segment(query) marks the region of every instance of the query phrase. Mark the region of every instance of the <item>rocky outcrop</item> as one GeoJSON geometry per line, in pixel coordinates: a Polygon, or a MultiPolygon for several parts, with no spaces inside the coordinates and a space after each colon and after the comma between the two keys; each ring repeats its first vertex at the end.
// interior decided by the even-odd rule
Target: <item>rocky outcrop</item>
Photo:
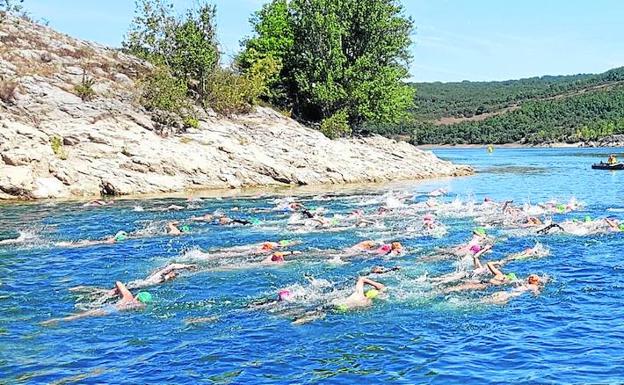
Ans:
{"type": "Polygon", "coordinates": [[[188,189],[208,189],[279,185],[301,185],[388,181],[471,174],[471,168],[451,164],[408,144],[380,137],[332,140],[268,108],[259,108],[253,114],[225,118],[209,113],[203,114],[199,126],[180,135],[165,137],[156,132],[150,116],[136,104],[136,78],[150,66],[138,59],[95,44],[77,40],[43,27],[23,22],[5,23],[0,29],[0,73],[3,83],[0,92],[0,199],[29,198],[59,198],[76,196],[117,195],[182,191],[188,189]],[[85,75],[94,81],[95,99],[84,102],[73,90],[85,75]]]}

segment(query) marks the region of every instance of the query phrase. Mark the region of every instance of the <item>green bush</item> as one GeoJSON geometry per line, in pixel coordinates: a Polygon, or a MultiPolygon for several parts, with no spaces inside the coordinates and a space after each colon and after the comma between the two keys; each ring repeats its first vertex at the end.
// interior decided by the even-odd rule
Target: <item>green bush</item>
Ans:
{"type": "Polygon", "coordinates": [[[81,83],[75,86],[74,89],[77,95],[84,101],[89,101],[95,96],[95,92],[92,87],[95,83],[95,80],[87,77],[85,72],[83,74],[81,83]]]}
{"type": "Polygon", "coordinates": [[[59,158],[63,160],[67,159],[67,155],[64,149],[63,145],[63,141],[61,137],[55,136],[50,139],[50,143],[53,153],[59,158]]]}
{"type": "MultiPolygon", "coordinates": [[[[166,116],[172,114],[182,118],[192,106],[187,97],[188,88],[184,80],[174,78],[166,68],[159,67],[139,82],[141,92],[140,103],[148,111],[162,113],[159,115],[166,116]]],[[[174,124],[168,118],[163,121],[157,122],[167,125],[174,124]]]]}
{"type": "Polygon", "coordinates": [[[183,123],[185,128],[195,128],[195,129],[199,128],[199,122],[197,118],[189,116],[187,116],[186,118],[185,116],[183,123]]]}
{"type": "Polygon", "coordinates": [[[346,111],[342,110],[327,118],[323,120],[320,127],[320,131],[327,137],[331,139],[335,139],[341,137],[346,136],[351,134],[351,129],[348,122],[348,116],[346,111]]]}

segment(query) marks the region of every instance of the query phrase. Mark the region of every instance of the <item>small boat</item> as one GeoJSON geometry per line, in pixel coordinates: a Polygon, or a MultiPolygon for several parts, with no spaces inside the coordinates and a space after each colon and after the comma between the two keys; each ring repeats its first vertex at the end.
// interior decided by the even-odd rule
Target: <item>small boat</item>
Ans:
{"type": "Polygon", "coordinates": [[[602,162],[600,162],[592,165],[592,169],[607,170],[624,170],[624,163],[610,164],[602,162]]]}

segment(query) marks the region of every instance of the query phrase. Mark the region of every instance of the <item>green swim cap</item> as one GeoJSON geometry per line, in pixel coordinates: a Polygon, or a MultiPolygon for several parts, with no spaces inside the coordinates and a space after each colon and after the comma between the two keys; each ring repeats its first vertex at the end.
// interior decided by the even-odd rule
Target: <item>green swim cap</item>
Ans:
{"type": "Polygon", "coordinates": [[[339,224],[339,220],[335,218],[334,217],[331,221],[331,224],[334,225],[334,226],[339,224]]]}
{"type": "Polygon", "coordinates": [[[620,231],[624,231],[624,223],[623,223],[619,225],[618,228],[620,231]]]}
{"type": "Polygon", "coordinates": [[[349,310],[348,306],[345,304],[339,304],[335,306],[335,310],[339,312],[345,312],[349,310]]]}
{"type": "Polygon", "coordinates": [[[186,225],[184,225],[180,227],[180,230],[183,232],[190,232],[190,226],[186,225]]]}
{"type": "Polygon", "coordinates": [[[566,209],[565,205],[561,204],[560,204],[556,206],[556,209],[561,212],[564,212],[566,209]]]}
{"type": "Polygon", "coordinates": [[[481,227],[476,227],[473,232],[478,235],[483,236],[487,235],[486,234],[486,232],[485,228],[481,227]]]}
{"type": "Polygon", "coordinates": [[[365,293],[365,296],[370,299],[374,299],[375,298],[379,295],[379,291],[375,289],[371,289],[365,293]]]}
{"type": "Polygon", "coordinates": [[[148,292],[142,291],[144,292],[140,292],[136,295],[136,299],[140,302],[145,304],[150,303],[154,300],[153,299],[152,295],[148,292]]]}
{"type": "Polygon", "coordinates": [[[584,218],[584,221],[587,222],[591,222],[592,220],[590,216],[588,215],[587,214],[584,218]]]}
{"type": "Polygon", "coordinates": [[[253,225],[257,225],[261,224],[261,221],[257,218],[251,218],[250,221],[253,225]]]}
{"type": "Polygon", "coordinates": [[[504,276],[506,276],[508,280],[513,281],[517,280],[517,277],[515,273],[509,273],[504,276]]]}
{"type": "Polygon", "coordinates": [[[280,246],[284,247],[289,245],[293,242],[290,240],[281,240],[278,242],[280,246]]]}
{"type": "Polygon", "coordinates": [[[127,233],[123,231],[119,231],[114,237],[114,241],[117,242],[123,241],[127,239],[127,233]]]}

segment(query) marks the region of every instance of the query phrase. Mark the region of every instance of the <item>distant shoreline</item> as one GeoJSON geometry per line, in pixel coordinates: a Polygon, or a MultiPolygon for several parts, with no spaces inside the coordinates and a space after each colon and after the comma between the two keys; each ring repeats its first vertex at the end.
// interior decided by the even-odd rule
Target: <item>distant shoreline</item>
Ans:
{"type": "MultiPolygon", "coordinates": [[[[556,143],[532,145],[522,144],[517,143],[495,144],[492,145],[494,149],[499,148],[523,148],[527,149],[536,148],[581,148],[594,149],[601,148],[605,149],[614,148],[620,148],[624,147],[624,143],[620,146],[586,146],[585,143],[580,142],[578,143],[556,143]]],[[[430,145],[416,145],[416,147],[422,150],[443,149],[448,149],[452,148],[463,149],[461,148],[469,149],[480,148],[487,149],[488,145],[484,144],[467,144],[449,145],[447,144],[443,145],[434,144],[430,145]]]]}

